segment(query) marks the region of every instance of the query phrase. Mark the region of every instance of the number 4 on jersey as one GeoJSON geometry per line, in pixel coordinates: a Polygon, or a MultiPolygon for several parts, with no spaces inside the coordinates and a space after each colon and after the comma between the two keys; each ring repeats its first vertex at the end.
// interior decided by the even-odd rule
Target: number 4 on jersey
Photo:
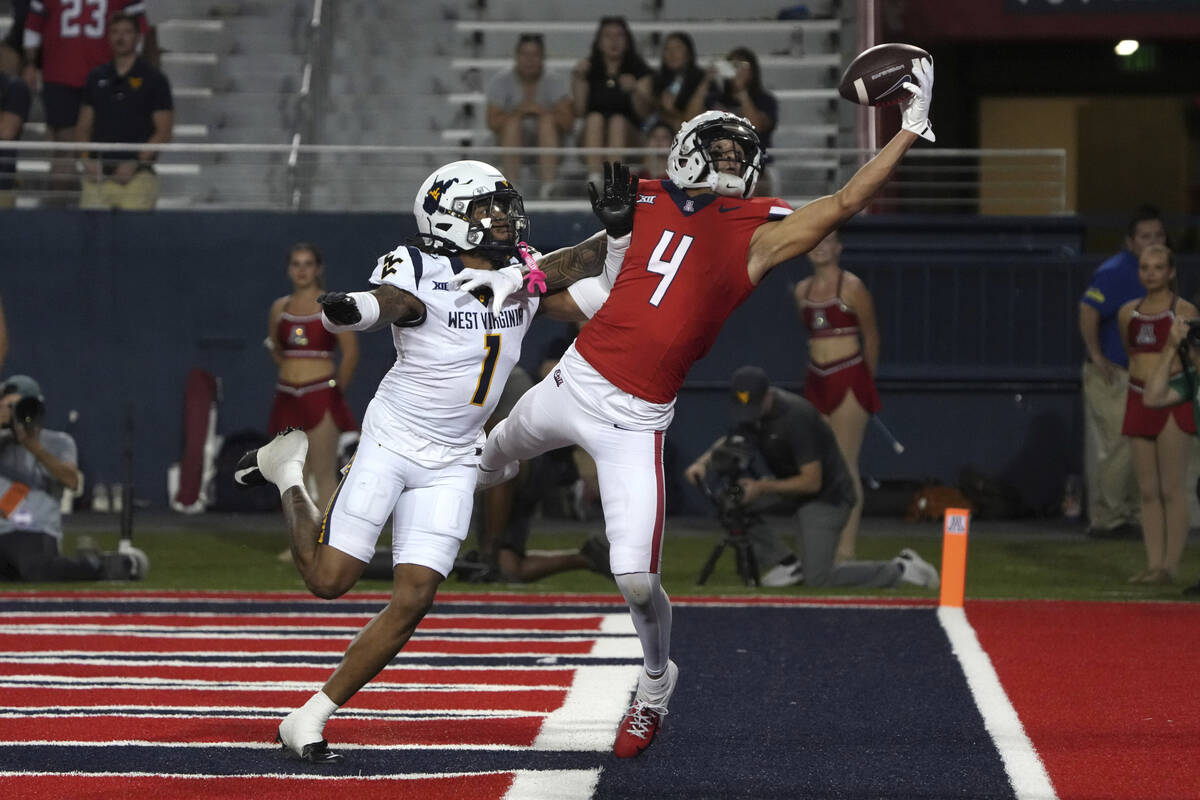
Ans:
{"type": "Polygon", "coordinates": [[[649,303],[654,306],[658,307],[676,274],[693,241],[693,237],[688,235],[682,236],[669,261],[663,261],[663,254],[668,250],[675,235],[674,231],[664,230],[662,235],[651,256],[647,267],[649,271],[663,276],[651,297],[649,303]]]}

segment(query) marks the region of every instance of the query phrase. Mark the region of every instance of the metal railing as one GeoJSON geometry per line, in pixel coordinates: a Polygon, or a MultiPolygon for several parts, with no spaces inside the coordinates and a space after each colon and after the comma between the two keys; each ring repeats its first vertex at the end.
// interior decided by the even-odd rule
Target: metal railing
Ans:
{"type": "MultiPolygon", "coordinates": [[[[143,144],[86,145],[93,152],[160,150],[158,208],[394,211],[407,208],[415,189],[440,164],[468,157],[501,165],[505,157],[519,153],[525,164],[510,178],[524,194],[530,210],[588,210],[584,156],[612,152],[583,148],[499,148],[500,147],[307,145],[294,141],[280,144],[143,144]],[[557,181],[550,187],[539,187],[535,177],[537,155],[550,152],[561,157],[557,181]]],[[[1067,214],[1066,156],[1063,150],[953,150],[954,149],[914,148],[906,156],[876,201],[877,211],[937,213],[1067,214]]],[[[870,156],[864,149],[775,148],[767,174],[771,194],[799,205],[839,189],[870,156]]],[[[79,186],[51,182],[50,163],[54,159],[73,160],[81,146],[68,143],[17,141],[3,144],[0,150],[15,151],[17,208],[70,205],[79,186]]],[[[617,150],[619,159],[639,165],[656,156],[660,170],[663,153],[645,149],[617,150]]],[[[13,163],[13,151],[0,156],[0,165],[13,163]]]]}

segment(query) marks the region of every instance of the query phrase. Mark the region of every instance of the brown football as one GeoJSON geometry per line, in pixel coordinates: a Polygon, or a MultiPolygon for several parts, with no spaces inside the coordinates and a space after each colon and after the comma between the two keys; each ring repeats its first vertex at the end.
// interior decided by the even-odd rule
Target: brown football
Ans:
{"type": "Polygon", "coordinates": [[[856,103],[870,106],[889,105],[905,98],[908,92],[900,87],[906,81],[914,82],[911,71],[914,60],[924,58],[932,60],[928,52],[917,46],[899,43],[885,43],[873,47],[859,54],[846,68],[839,83],[838,90],[841,97],[856,103]]]}

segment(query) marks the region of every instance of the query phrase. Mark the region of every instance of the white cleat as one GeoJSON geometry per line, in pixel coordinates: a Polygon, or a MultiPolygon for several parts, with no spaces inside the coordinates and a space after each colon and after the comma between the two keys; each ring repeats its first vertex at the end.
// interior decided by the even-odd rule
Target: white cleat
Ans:
{"type": "Polygon", "coordinates": [[[234,476],[235,482],[246,487],[260,485],[267,483],[276,483],[283,473],[283,466],[290,462],[296,463],[302,472],[308,450],[308,440],[306,435],[301,429],[289,428],[275,437],[271,442],[254,450],[248,451],[243,455],[236,466],[234,476]]]}
{"type": "Polygon", "coordinates": [[[760,577],[760,584],[764,587],[784,587],[800,584],[803,580],[803,574],[801,564],[798,560],[790,564],[778,564],[760,577]]]}
{"type": "Polygon", "coordinates": [[[937,570],[910,548],[904,548],[893,562],[901,568],[900,581],[936,590],[940,588],[940,580],[937,570]]]}

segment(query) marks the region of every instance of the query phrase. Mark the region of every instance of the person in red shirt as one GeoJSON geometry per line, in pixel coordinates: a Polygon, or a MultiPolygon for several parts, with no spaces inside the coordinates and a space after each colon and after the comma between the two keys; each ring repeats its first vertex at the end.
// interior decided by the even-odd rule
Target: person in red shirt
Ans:
{"type": "Polygon", "coordinates": [[[577,292],[582,281],[567,290],[590,319],[551,374],[522,397],[513,410],[489,435],[480,462],[482,486],[500,479],[518,461],[570,443],[580,444],[596,461],[613,575],[629,606],[645,657],[633,704],[618,729],[613,751],[619,757],[636,756],[650,744],[664,718],[679,670],[669,658],[671,607],[659,576],[664,514],[663,437],[673,415],[675,399],[692,364],[706,354],[727,318],[776,265],[807,252],[870,202],[918,136],[934,140],[928,117],[933,83],[932,62],[914,62],[908,97],[902,104],[902,129],[838,191],[793,211],[780,199],[752,197],[764,158],[758,136],[750,122],[729,112],[708,110],[682,125],[667,161],[668,180],[640,182],[621,166],[607,167],[603,197],[593,188],[593,206],[608,232],[606,275],[613,264],[616,276],[607,296],[590,298],[577,292]]]}
{"type": "MultiPolygon", "coordinates": [[[[108,35],[109,19],[118,12],[135,18],[140,34],[145,34],[147,27],[144,0],[32,0],[26,17],[23,44],[26,56],[23,77],[33,93],[41,87],[48,136],[55,142],[76,141],[76,125],[88,76],[91,70],[110,61],[112,57],[108,35]],[[41,71],[36,67],[40,53],[41,71]]],[[[64,190],[70,188],[64,178],[71,173],[72,160],[63,154],[52,161],[52,189],[64,190]]]]}

